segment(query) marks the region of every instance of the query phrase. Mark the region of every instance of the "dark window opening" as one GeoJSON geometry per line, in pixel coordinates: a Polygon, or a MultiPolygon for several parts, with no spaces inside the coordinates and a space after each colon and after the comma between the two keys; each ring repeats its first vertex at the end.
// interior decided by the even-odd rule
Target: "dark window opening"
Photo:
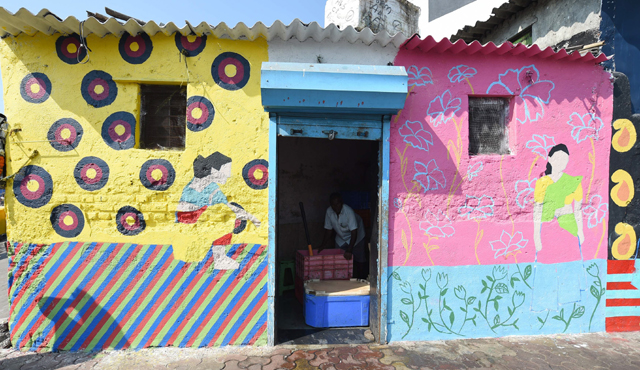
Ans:
{"type": "Polygon", "coordinates": [[[141,85],[141,120],[140,118],[141,129],[140,148],[145,149],[184,149],[185,145],[186,125],[186,86],[170,85],[141,85]]]}
{"type": "Polygon", "coordinates": [[[532,44],[532,26],[529,26],[508,40],[509,41],[514,44],[522,43],[523,44],[527,46],[533,45],[532,44]]]}
{"type": "Polygon", "coordinates": [[[507,120],[508,116],[509,100],[505,98],[469,97],[469,155],[488,154],[509,154],[507,120]]]}

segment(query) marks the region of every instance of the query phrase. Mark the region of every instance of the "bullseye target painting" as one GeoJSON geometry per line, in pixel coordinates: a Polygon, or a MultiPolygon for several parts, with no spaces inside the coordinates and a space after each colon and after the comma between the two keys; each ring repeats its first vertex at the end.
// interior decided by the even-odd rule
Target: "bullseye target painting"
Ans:
{"type": "Polygon", "coordinates": [[[60,36],[56,41],[56,51],[59,58],[64,62],[68,64],[77,64],[81,61],[85,59],[87,55],[86,48],[82,44],[80,36],[77,34],[72,34],[67,36],[60,36]]]}
{"type": "Polygon", "coordinates": [[[119,42],[119,50],[120,54],[125,61],[131,64],[142,64],[149,58],[153,49],[152,41],[148,35],[144,33],[134,36],[133,36],[128,33],[124,33],[119,42]]]}
{"type": "Polygon", "coordinates": [[[122,235],[132,236],[140,234],[146,228],[146,224],[142,213],[135,208],[130,206],[125,206],[120,208],[116,215],[116,219],[117,229],[122,235]]]}
{"type": "Polygon", "coordinates": [[[84,215],[80,209],[74,205],[70,204],[61,204],[52,209],[50,220],[53,228],[58,235],[67,238],[73,238],[79,236],[84,227],[85,221],[84,215]]]}
{"type": "Polygon", "coordinates": [[[20,92],[23,99],[28,102],[37,104],[42,103],[48,99],[52,90],[52,85],[50,80],[44,73],[35,72],[25,76],[21,82],[20,87],[20,92]]]}
{"type": "Polygon", "coordinates": [[[171,187],[175,179],[175,170],[169,161],[162,159],[153,159],[147,161],[142,165],[139,176],[141,182],[148,190],[164,191],[171,187]]]}
{"type": "Polygon", "coordinates": [[[74,170],[74,177],[78,185],[83,189],[89,191],[93,191],[98,190],[104,187],[108,181],[109,175],[109,167],[106,162],[99,158],[92,156],[83,158],[79,161],[74,170]]]}
{"type": "Polygon", "coordinates": [[[203,96],[193,96],[187,99],[187,107],[186,111],[187,121],[187,127],[194,132],[199,132],[209,127],[213,121],[215,114],[214,108],[211,102],[203,96]]]}
{"type": "Polygon", "coordinates": [[[196,56],[202,52],[206,44],[207,37],[206,35],[200,36],[191,35],[187,36],[184,36],[179,33],[175,33],[175,42],[177,47],[180,52],[189,57],[193,57],[196,56]]]}
{"type": "Polygon", "coordinates": [[[83,134],[83,128],[76,120],[69,118],[63,118],[56,121],[50,128],[47,134],[47,138],[52,147],[57,150],[63,152],[67,152],[76,148],[80,142],[83,134]]]}
{"type": "Polygon", "coordinates": [[[250,77],[250,62],[239,54],[231,52],[226,52],[217,56],[212,65],[211,71],[214,81],[221,87],[227,90],[238,90],[243,88],[247,83],[250,77]]]}
{"type": "Polygon", "coordinates": [[[81,85],[81,92],[82,96],[87,103],[96,108],[104,107],[113,103],[116,98],[118,91],[116,83],[113,80],[111,75],[105,72],[97,70],[95,70],[88,73],[83,79],[81,85]]]}
{"type": "Polygon", "coordinates": [[[16,198],[21,204],[31,208],[38,208],[47,204],[51,199],[53,192],[53,184],[51,175],[43,168],[35,165],[28,165],[18,172],[13,181],[13,191],[16,198]]]}
{"type": "Polygon", "coordinates": [[[263,159],[256,159],[246,164],[243,169],[243,177],[246,184],[251,188],[255,190],[262,190],[268,188],[268,162],[263,159]]]}
{"type": "Polygon", "coordinates": [[[136,122],[134,115],[128,112],[117,112],[110,115],[103,123],[101,132],[103,139],[108,146],[116,150],[124,150],[133,148],[135,144],[136,122]]]}

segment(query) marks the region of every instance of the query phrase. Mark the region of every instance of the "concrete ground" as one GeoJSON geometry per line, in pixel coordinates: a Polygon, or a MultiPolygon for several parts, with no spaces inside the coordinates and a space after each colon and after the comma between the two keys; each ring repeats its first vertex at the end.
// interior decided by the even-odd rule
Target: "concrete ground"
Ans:
{"type": "Polygon", "coordinates": [[[368,345],[332,347],[309,346],[305,347],[233,347],[198,349],[185,349],[169,348],[134,351],[108,351],[97,353],[23,353],[12,350],[0,350],[0,369],[122,369],[126,370],[145,369],[246,369],[250,370],[297,369],[438,369],[467,369],[471,368],[516,369],[640,369],[640,332],[613,334],[598,333],[594,334],[512,337],[497,339],[469,339],[429,342],[406,342],[385,346],[368,345]]]}

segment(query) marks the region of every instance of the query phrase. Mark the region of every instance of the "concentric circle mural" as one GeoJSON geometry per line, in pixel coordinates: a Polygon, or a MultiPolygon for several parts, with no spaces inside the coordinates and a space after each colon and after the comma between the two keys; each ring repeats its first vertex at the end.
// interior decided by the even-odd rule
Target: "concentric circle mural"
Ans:
{"type": "Polygon", "coordinates": [[[243,177],[246,184],[253,189],[258,190],[262,190],[268,188],[268,162],[263,159],[256,159],[246,164],[243,169],[243,177]]]}
{"type": "Polygon", "coordinates": [[[169,161],[162,159],[152,159],[147,161],[142,165],[139,176],[141,182],[148,190],[163,191],[168,189],[173,183],[175,179],[175,170],[169,161]]]}
{"type": "Polygon", "coordinates": [[[117,112],[110,115],[103,123],[101,133],[103,139],[107,145],[116,150],[126,150],[134,147],[135,143],[136,121],[134,115],[128,112],[117,112]]]}
{"type": "Polygon", "coordinates": [[[28,102],[37,104],[46,101],[50,96],[52,89],[52,85],[50,80],[45,74],[37,72],[26,75],[21,82],[20,88],[20,92],[23,99],[28,102]]]}
{"type": "Polygon", "coordinates": [[[60,36],[56,41],[56,51],[59,58],[64,62],[68,64],[77,64],[81,61],[85,59],[87,55],[85,47],[82,44],[80,36],[77,34],[72,34],[67,36],[60,36]]]}
{"type": "Polygon", "coordinates": [[[187,127],[192,131],[196,132],[201,131],[209,127],[213,121],[215,114],[214,108],[211,102],[203,96],[193,96],[187,99],[187,107],[186,111],[187,121],[187,127]]]}
{"type": "Polygon", "coordinates": [[[50,175],[44,168],[34,165],[28,165],[18,172],[13,181],[13,190],[17,200],[22,204],[28,207],[37,208],[44,206],[50,201],[53,191],[53,183],[50,175]]]}
{"type": "Polygon", "coordinates": [[[125,61],[132,64],[142,64],[150,57],[153,47],[150,37],[146,33],[142,33],[136,36],[133,36],[128,33],[124,33],[119,42],[119,50],[120,54],[125,61]]]}
{"type": "Polygon", "coordinates": [[[47,134],[47,138],[53,148],[59,151],[64,152],[70,151],[76,148],[80,142],[83,135],[83,128],[76,120],[69,118],[62,118],[55,122],[50,128],[47,134]]]}
{"type": "Polygon", "coordinates": [[[86,102],[90,105],[97,108],[107,106],[113,103],[116,98],[118,91],[116,83],[113,80],[111,75],[105,72],[97,70],[95,70],[88,73],[83,79],[81,85],[81,93],[86,102]]]}
{"type": "Polygon", "coordinates": [[[175,42],[177,47],[180,52],[184,53],[187,57],[192,57],[196,56],[202,52],[206,44],[207,36],[205,35],[199,37],[197,36],[184,36],[179,33],[175,33],[175,42]]]}
{"type": "Polygon", "coordinates": [[[107,163],[101,159],[93,156],[83,158],[79,161],[74,170],[74,177],[78,185],[84,190],[91,191],[99,190],[105,186],[109,177],[109,168],[107,163]]]}
{"type": "Polygon", "coordinates": [[[214,81],[223,88],[229,90],[237,90],[243,88],[247,83],[250,77],[250,65],[247,59],[239,54],[231,52],[226,52],[219,55],[213,62],[211,71],[214,81]]]}
{"type": "Polygon", "coordinates": [[[117,213],[116,218],[117,230],[124,235],[131,236],[137,235],[141,233],[146,228],[146,224],[142,213],[135,208],[130,206],[123,206],[117,213]]]}
{"type": "Polygon", "coordinates": [[[55,207],[52,211],[50,216],[50,220],[53,228],[56,232],[59,235],[66,238],[70,238],[77,237],[82,231],[84,227],[85,221],[84,215],[80,209],[74,205],[70,204],[63,204],[55,207]]]}

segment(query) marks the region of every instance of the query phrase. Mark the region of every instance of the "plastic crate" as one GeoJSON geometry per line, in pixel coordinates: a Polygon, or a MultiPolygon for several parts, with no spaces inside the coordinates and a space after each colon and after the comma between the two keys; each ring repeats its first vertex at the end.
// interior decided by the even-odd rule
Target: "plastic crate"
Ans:
{"type": "Polygon", "coordinates": [[[308,250],[298,250],[296,254],[296,276],[298,276],[304,281],[313,279],[328,280],[346,280],[352,278],[353,274],[353,261],[344,259],[344,251],[340,249],[325,249],[319,256],[315,249],[313,256],[309,256],[308,250]]]}
{"type": "Polygon", "coordinates": [[[321,328],[336,327],[346,327],[369,326],[369,313],[370,297],[368,294],[369,289],[367,281],[358,281],[352,278],[351,281],[341,281],[338,283],[344,283],[344,291],[340,293],[340,289],[334,289],[330,292],[320,291],[312,291],[308,288],[311,282],[305,282],[304,310],[305,321],[309,326],[321,328]],[[362,289],[366,285],[366,291],[354,293],[357,295],[345,295],[362,289]]]}
{"type": "Polygon", "coordinates": [[[341,194],[344,204],[349,205],[352,209],[356,210],[369,209],[370,207],[370,196],[369,192],[361,191],[342,191],[341,194]]]}

